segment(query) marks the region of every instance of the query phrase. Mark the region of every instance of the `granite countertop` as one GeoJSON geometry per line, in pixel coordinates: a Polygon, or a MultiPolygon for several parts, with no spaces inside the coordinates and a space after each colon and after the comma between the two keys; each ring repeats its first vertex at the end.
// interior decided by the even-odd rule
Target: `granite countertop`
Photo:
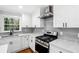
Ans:
{"type": "Polygon", "coordinates": [[[29,35],[36,37],[37,36],[42,35],[42,33],[18,33],[20,34],[9,35],[5,35],[1,36],[0,41],[0,45],[7,43],[8,44],[9,43],[8,40],[12,40],[9,38],[18,37],[29,35]]]}
{"type": "Polygon", "coordinates": [[[2,35],[1,34],[0,39],[2,38],[11,37],[20,36],[29,35],[36,36],[43,35],[43,33],[17,33],[19,34],[9,35],[2,35]]]}
{"type": "Polygon", "coordinates": [[[57,39],[57,40],[51,42],[50,44],[52,45],[52,44],[62,48],[70,51],[75,53],[79,53],[79,43],[72,41],[67,40],[63,39],[65,40],[61,39],[57,39]]]}

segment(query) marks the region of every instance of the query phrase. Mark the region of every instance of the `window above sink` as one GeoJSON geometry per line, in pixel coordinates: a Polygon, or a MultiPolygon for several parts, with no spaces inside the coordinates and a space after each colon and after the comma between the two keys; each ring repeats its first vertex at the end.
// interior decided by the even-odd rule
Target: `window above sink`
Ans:
{"type": "Polygon", "coordinates": [[[20,18],[19,20],[19,18],[14,18],[8,17],[4,17],[4,31],[10,31],[11,29],[18,30],[19,30],[19,25],[20,27],[19,23],[20,18]]]}

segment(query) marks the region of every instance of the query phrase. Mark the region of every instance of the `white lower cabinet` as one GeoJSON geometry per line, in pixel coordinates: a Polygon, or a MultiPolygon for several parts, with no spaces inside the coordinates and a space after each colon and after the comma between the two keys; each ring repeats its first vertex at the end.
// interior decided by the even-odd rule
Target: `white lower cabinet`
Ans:
{"type": "Polygon", "coordinates": [[[8,50],[9,54],[11,52],[17,52],[21,50],[25,49],[29,47],[28,43],[28,39],[27,35],[25,36],[26,35],[23,36],[11,37],[7,39],[11,39],[7,42],[9,42],[8,50]]]}
{"type": "Polygon", "coordinates": [[[71,52],[67,50],[62,48],[63,47],[59,47],[55,45],[50,45],[50,53],[71,53],[71,52]]]}
{"type": "Polygon", "coordinates": [[[22,50],[27,48],[31,48],[33,51],[34,53],[35,51],[35,37],[37,36],[33,35],[23,35],[21,36],[14,36],[10,37],[12,36],[5,38],[5,39],[7,43],[9,43],[8,47],[8,51],[7,52],[9,53],[13,52],[14,53],[22,50]]]}
{"type": "Polygon", "coordinates": [[[21,42],[20,37],[10,37],[9,40],[10,38],[9,43],[8,50],[9,54],[11,52],[16,52],[20,50],[21,48],[21,42]]]}
{"type": "Polygon", "coordinates": [[[30,35],[29,38],[29,46],[33,51],[34,53],[35,51],[35,36],[30,35]]]}
{"type": "Polygon", "coordinates": [[[28,39],[29,41],[28,35],[26,36],[22,36],[21,38],[21,42],[22,46],[21,44],[22,47],[20,48],[24,49],[29,48],[29,43],[28,39]]]}
{"type": "Polygon", "coordinates": [[[53,46],[51,50],[50,48],[50,52],[53,53],[64,53],[64,50],[54,47],[53,46]]]}

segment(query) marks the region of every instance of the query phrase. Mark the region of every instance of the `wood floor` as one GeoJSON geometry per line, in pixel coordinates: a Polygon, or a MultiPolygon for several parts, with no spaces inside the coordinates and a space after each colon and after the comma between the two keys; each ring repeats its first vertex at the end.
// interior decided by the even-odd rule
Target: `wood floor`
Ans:
{"type": "Polygon", "coordinates": [[[29,48],[27,49],[25,49],[18,52],[16,53],[33,53],[33,51],[29,48]]]}

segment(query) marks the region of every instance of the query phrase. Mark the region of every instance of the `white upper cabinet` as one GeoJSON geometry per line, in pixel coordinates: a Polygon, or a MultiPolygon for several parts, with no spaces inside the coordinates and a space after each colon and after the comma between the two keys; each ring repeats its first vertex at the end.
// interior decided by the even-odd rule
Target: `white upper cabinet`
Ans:
{"type": "Polygon", "coordinates": [[[21,23],[21,27],[31,27],[31,26],[32,20],[31,22],[32,18],[31,20],[31,15],[27,14],[22,14],[21,23]]]}
{"type": "Polygon", "coordinates": [[[44,21],[43,20],[39,18],[40,14],[40,8],[36,9],[35,11],[32,15],[32,27],[44,27],[43,24],[44,21]]]}
{"type": "Polygon", "coordinates": [[[53,23],[54,27],[67,28],[75,28],[79,27],[79,22],[78,24],[79,20],[79,6],[77,5],[54,5],[53,9],[54,8],[53,10],[54,14],[53,23]]]}

